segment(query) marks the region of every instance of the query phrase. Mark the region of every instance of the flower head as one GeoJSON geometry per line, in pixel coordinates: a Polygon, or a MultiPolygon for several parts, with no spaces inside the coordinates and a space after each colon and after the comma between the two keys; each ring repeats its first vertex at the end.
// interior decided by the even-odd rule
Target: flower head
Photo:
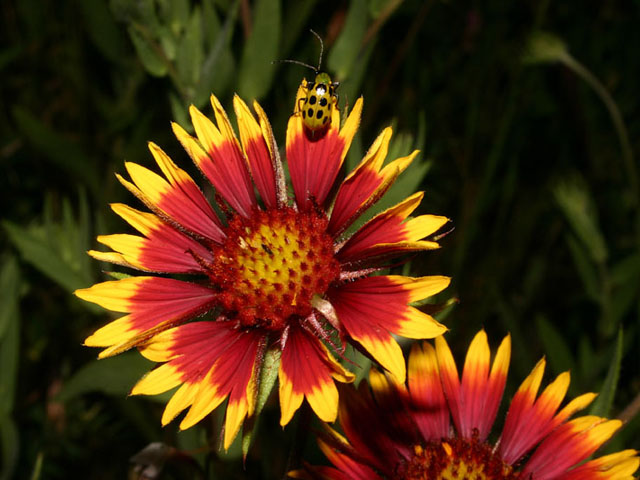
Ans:
{"type": "Polygon", "coordinates": [[[559,409],[569,386],[569,372],[562,373],[538,395],[545,367],[543,358],[521,385],[511,402],[500,437],[495,443],[488,440],[504,390],[510,358],[510,336],[503,340],[491,365],[487,335],[481,330],[469,346],[461,380],[449,348],[443,337],[435,339],[435,348],[427,342],[414,345],[409,358],[407,386],[375,370],[370,371],[370,390],[364,381],[358,390],[343,388],[339,417],[346,438],[331,428],[319,440],[320,447],[334,467],[306,467],[306,471],[291,472],[296,478],[351,479],[456,480],[460,479],[499,480],[630,480],[640,463],[636,450],[626,450],[582,463],[613,435],[623,422],[590,415],[569,419],[574,413],[586,407],[596,394],[583,394],[559,409]]]}
{"type": "Polygon", "coordinates": [[[254,413],[260,372],[266,351],[281,351],[278,375],[282,425],[287,424],[305,397],[321,420],[333,421],[337,415],[338,391],[333,381],[350,382],[354,376],[333,358],[348,342],[363,350],[402,382],[406,374],[402,353],[391,333],[413,338],[434,338],[446,328],[409,304],[442,291],[450,280],[439,276],[415,278],[393,275],[370,276],[387,260],[409,252],[438,248],[438,243],[426,239],[448,221],[444,217],[425,215],[407,219],[421,201],[422,193],[414,194],[399,204],[375,216],[351,236],[344,236],[349,226],[387,190],[418,152],[384,165],[392,130],[385,128],[356,169],[334,188],[348,148],[359,124],[363,100],[359,99],[340,129],[340,112],[334,108],[329,126],[321,135],[309,135],[296,111],[289,120],[285,149],[294,197],[288,197],[283,165],[267,118],[260,106],[254,102],[257,119],[238,96],[233,99],[241,138],[239,142],[219,101],[212,96],[215,124],[193,106],[190,111],[196,137],[174,123],[173,132],[215,191],[216,210],[191,178],[155,144],[148,145],[162,175],[134,163],[125,163],[131,180],[117,177],[151,212],[144,212],[122,204],[111,205],[114,211],[141,233],[99,236],[97,240],[113,250],[109,252],[88,252],[95,258],[150,273],[98,284],[75,292],[81,298],[126,315],[104,326],[85,340],[86,345],[106,348],[99,355],[104,358],[136,346],[146,358],[162,363],[134,386],[132,394],[157,394],[178,387],[164,410],[163,425],[188,408],[180,428],[190,428],[228,398],[224,443],[228,447],[246,417],[254,413]]]}

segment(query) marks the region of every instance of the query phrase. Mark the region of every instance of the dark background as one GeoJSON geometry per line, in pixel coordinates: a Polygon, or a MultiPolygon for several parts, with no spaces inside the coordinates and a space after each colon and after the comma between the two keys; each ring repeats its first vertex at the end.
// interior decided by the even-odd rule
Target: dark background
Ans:
{"type": "Polygon", "coordinates": [[[217,448],[221,409],[202,425],[178,434],[176,423],[161,429],[159,420],[165,399],[126,397],[131,387],[149,366],[135,352],[97,362],[97,351],[81,346],[85,337],[112,317],[70,295],[72,291],[104,279],[103,266],[86,256],[97,234],[125,232],[126,226],[107,208],[110,201],[136,203],[115,178],[126,160],[152,166],[145,142],[152,140],[162,146],[180,166],[195,174],[169,127],[171,119],[189,127],[186,109],[191,102],[209,114],[208,97],[212,90],[231,114],[234,91],[248,101],[257,98],[271,119],[280,147],[298,83],[313,73],[291,64],[272,64],[272,60],[290,58],[316,64],[319,47],[310,27],[325,40],[324,68],[338,81],[342,110],[363,94],[365,103],[361,128],[347,160],[352,168],[384,125],[395,125],[390,159],[419,148],[422,154],[384,201],[387,206],[420,188],[427,192],[420,211],[451,217],[455,230],[441,240],[442,250],[419,255],[403,268],[415,275],[446,274],[454,279],[443,298],[460,300],[440,316],[451,331],[446,335],[461,364],[469,339],[483,326],[494,348],[508,331],[514,342],[507,398],[543,354],[548,361],[545,383],[564,370],[571,370],[570,398],[587,391],[602,392],[592,411],[629,422],[607,449],[640,448],[640,336],[640,197],[637,156],[640,149],[640,54],[640,1],[431,1],[355,0],[351,2],[300,2],[209,0],[69,0],[65,1],[11,0],[0,3],[0,195],[2,208],[0,294],[0,445],[2,478],[135,478],[129,459],[152,441],[174,447],[160,478],[278,478],[301,457],[323,461],[298,417],[283,431],[278,424],[277,394],[267,405],[243,471],[238,444],[225,453],[217,448]]]}

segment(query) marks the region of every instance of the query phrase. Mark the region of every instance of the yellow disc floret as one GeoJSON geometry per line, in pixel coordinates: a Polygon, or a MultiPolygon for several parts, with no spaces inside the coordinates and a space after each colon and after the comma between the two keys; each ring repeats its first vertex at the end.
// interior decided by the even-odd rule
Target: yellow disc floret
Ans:
{"type": "Polygon", "coordinates": [[[504,463],[499,456],[492,451],[489,445],[474,439],[452,438],[447,440],[414,446],[413,456],[409,462],[399,465],[398,479],[407,480],[517,480],[519,477],[518,473],[513,471],[512,467],[504,463]]]}
{"type": "Polygon", "coordinates": [[[340,270],[338,262],[334,259],[332,238],[326,233],[327,220],[324,215],[313,211],[302,213],[289,208],[264,211],[256,211],[249,219],[238,215],[231,220],[225,232],[227,237],[223,245],[214,248],[215,261],[207,268],[212,284],[217,290],[220,304],[229,319],[236,319],[245,327],[256,326],[276,330],[284,329],[292,317],[304,318],[312,312],[311,300],[314,294],[323,295],[331,283],[337,279],[340,270]]]}

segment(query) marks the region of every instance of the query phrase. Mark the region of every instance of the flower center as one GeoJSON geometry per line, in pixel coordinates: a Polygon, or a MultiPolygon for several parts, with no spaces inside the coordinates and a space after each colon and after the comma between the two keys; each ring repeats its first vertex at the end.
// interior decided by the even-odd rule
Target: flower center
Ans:
{"type": "Polygon", "coordinates": [[[514,472],[511,466],[503,462],[500,457],[493,453],[489,445],[474,438],[470,439],[454,438],[444,441],[432,442],[424,446],[418,445],[414,446],[414,454],[410,461],[403,465],[399,466],[398,480],[517,480],[519,476],[518,472],[514,472]]]}
{"type": "Polygon", "coordinates": [[[326,232],[328,222],[323,214],[315,212],[302,213],[288,207],[255,212],[248,219],[238,215],[231,220],[225,232],[227,237],[223,245],[214,248],[214,261],[207,272],[213,285],[218,288],[220,304],[229,318],[239,320],[244,327],[254,326],[275,330],[284,329],[292,317],[304,318],[312,312],[311,300],[314,294],[322,295],[340,273],[340,266],[333,253],[333,240],[326,232]]]}

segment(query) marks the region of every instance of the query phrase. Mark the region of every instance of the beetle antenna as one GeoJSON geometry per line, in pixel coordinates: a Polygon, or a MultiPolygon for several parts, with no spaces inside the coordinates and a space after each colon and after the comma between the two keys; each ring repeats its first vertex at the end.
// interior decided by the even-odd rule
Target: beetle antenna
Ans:
{"type": "Polygon", "coordinates": [[[312,70],[317,74],[318,70],[314,67],[306,63],[300,61],[287,59],[282,59],[284,60],[275,60],[271,62],[272,64],[277,63],[291,63],[303,66],[312,70]]]}
{"type": "Polygon", "coordinates": [[[317,34],[314,30],[310,29],[310,32],[317,38],[319,42],[321,47],[318,65],[318,66],[316,70],[319,73],[322,62],[323,53],[324,47],[322,38],[317,34]]]}

